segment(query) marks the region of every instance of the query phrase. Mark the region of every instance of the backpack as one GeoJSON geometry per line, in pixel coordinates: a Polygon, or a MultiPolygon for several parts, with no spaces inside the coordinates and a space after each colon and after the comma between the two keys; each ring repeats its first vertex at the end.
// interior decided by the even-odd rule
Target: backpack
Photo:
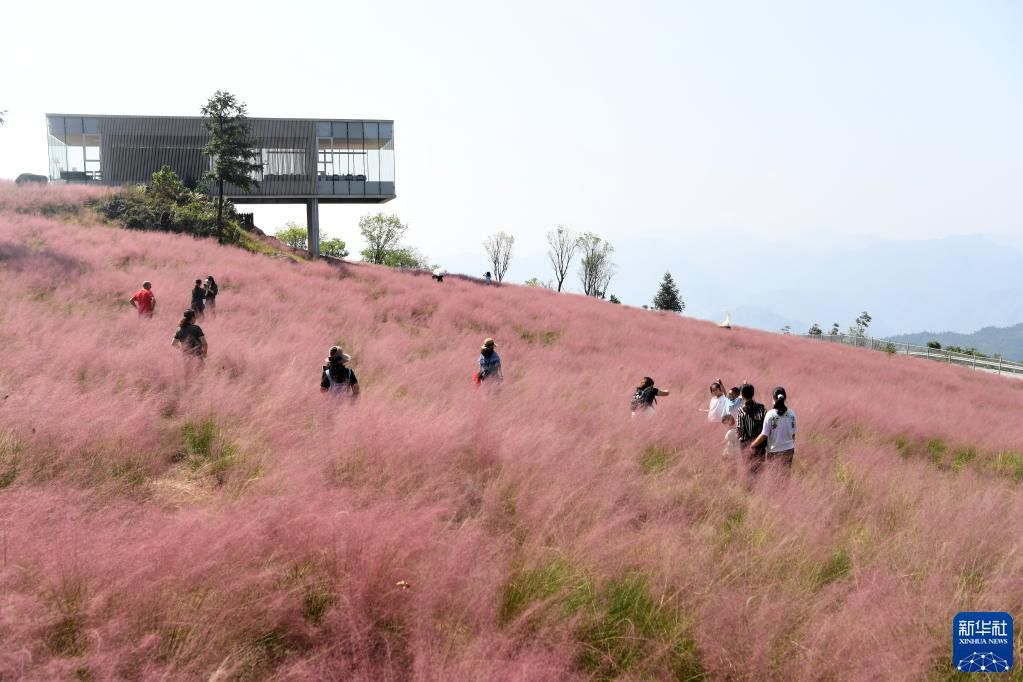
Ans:
{"type": "Polygon", "coordinates": [[[656,388],[652,386],[644,388],[638,388],[634,394],[631,401],[631,409],[634,411],[641,408],[645,409],[656,404],[656,388]]]}
{"type": "Polygon", "coordinates": [[[328,363],[323,369],[321,384],[321,388],[332,388],[343,385],[351,385],[351,380],[352,370],[348,367],[340,364],[328,363]]]}

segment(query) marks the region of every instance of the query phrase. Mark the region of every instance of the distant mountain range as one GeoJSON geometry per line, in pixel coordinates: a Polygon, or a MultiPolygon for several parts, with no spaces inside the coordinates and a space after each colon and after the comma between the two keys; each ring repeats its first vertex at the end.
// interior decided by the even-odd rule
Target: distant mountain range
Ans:
{"type": "MultiPolygon", "coordinates": [[[[1023,303],[1014,274],[1023,270],[1023,253],[980,234],[921,240],[796,239],[774,242],[757,235],[738,238],[725,235],[714,241],[700,235],[682,233],[669,239],[623,242],[614,254],[620,270],[611,288],[627,304],[649,303],[665,270],[671,270],[687,304],[686,315],[719,321],[730,310],[734,324],[776,331],[788,324],[794,333],[804,333],[815,322],[827,331],[836,321],[844,332],[864,309],[874,317],[869,333],[879,337],[927,329],[969,331],[989,327],[1009,327],[1023,321],[1023,303]]],[[[982,350],[980,339],[971,344],[982,350]]]]}
{"type": "Polygon", "coordinates": [[[888,337],[894,341],[923,345],[930,341],[938,341],[943,347],[954,346],[965,348],[974,348],[987,355],[1000,354],[1004,359],[1023,360],[1023,322],[1010,327],[986,327],[970,334],[950,332],[925,332],[888,337]]]}

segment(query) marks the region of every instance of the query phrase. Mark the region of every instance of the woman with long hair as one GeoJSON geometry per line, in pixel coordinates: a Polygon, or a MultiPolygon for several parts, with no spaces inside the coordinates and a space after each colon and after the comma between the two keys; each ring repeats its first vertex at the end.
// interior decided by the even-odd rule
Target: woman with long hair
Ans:
{"type": "Polygon", "coordinates": [[[188,365],[197,364],[201,367],[208,352],[207,341],[202,329],[195,322],[196,312],[191,309],[184,311],[171,345],[180,349],[188,365]]]}
{"type": "Polygon", "coordinates": [[[774,400],[772,408],[765,415],[762,433],[753,442],[753,448],[762,445],[766,442],[767,448],[765,461],[779,460],[783,463],[787,472],[791,468],[794,455],[794,443],[796,435],[796,416],[794,411],[786,405],[787,393],[784,387],[776,387],[772,394],[774,400]]]}
{"type": "Polygon", "coordinates": [[[204,283],[205,295],[205,310],[213,316],[215,316],[216,306],[216,297],[219,291],[218,285],[212,275],[208,275],[204,283]]]}

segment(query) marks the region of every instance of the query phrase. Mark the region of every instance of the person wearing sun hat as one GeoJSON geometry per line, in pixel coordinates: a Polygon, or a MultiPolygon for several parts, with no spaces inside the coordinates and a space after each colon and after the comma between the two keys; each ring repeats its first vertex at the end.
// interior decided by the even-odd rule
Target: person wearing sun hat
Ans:
{"type": "Polygon", "coordinates": [[[330,348],[328,356],[325,360],[322,368],[320,386],[321,392],[328,392],[341,395],[350,395],[354,398],[358,396],[360,392],[357,378],[353,370],[346,365],[351,360],[351,356],[343,352],[340,347],[335,345],[330,348]]]}
{"type": "Polygon", "coordinates": [[[485,339],[481,348],[479,359],[479,369],[476,375],[476,383],[492,382],[501,382],[503,378],[500,358],[495,349],[496,344],[493,338],[485,339]]]}

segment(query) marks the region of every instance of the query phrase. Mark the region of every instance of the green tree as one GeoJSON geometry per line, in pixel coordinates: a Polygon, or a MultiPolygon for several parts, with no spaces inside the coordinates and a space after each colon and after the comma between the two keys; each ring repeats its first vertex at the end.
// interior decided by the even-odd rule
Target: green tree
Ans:
{"type": "MultiPolygon", "coordinates": [[[[432,269],[427,257],[414,247],[400,247],[402,248],[392,249],[385,252],[381,264],[391,267],[403,269],[432,269]]],[[[365,250],[363,254],[365,259],[365,250]]]]}
{"type": "Polygon", "coordinates": [[[823,331],[816,322],[814,323],[808,331],[808,335],[816,337],[819,337],[823,335],[823,331]]]}
{"type": "Polygon", "coordinates": [[[863,311],[860,316],[857,317],[853,325],[849,327],[850,335],[860,337],[864,337],[866,332],[872,319],[872,318],[867,311],[863,311]]]}
{"type": "Polygon", "coordinates": [[[7,110],[4,110],[0,111],[0,126],[4,125],[6,121],[7,110]]]}
{"type": "Polygon", "coordinates": [[[833,323],[832,327],[829,333],[830,336],[837,336],[839,335],[840,325],[836,322],[837,323],[833,323]]]}
{"type": "Polygon", "coordinates": [[[613,294],[611,294],[608,299],[610,303],[615,304],[621,304],[621,301],[613,294]]]}
{"type": "Polygon", "coordinates": [[[536,277],[532,277],[524,282],[524,286],[551,289],[554,287],[551,281],[541,281],[536,277]]]}
{"type": "Polygon", "coordinates": [[[790,335],[791,333],[791,326],[789,325],[784,325],[780,330],[783,335],[790,335]]]}
{"type": "Polygon", "coordinates": [[[407,224],[402,224],[398,216],[379,213],[372,216],[368,215],[361,217],[359,223],[359,230],[367,245],[360,253],[364,261],[377,264],[384,264],[390,253],[392,261],[396,257],[395,252],[401,251],[401,242],[408,229],[407,224]]]}
{"type": "Polygon", "coordinates": [[[278,240],[295,249],[306,250],[308,243],[308,233],[306,228],[292,221],[288,221],[283,228],[275,232],[274,235],[278,240]]]}
{"type": "Polygon", "coordinates": [[[216,226],[219,240],[223,243],[222,230],[223,224],[224,184],[230,183],[245,191],[259,186],[254,174],[262,170],[262,165],[254,160],[257,155],[255,142],[251,136],[246,118],[246,105],[238,101],[233,94],[218,90],[201,109],[203,125],[209,135],[209,139],[203,151],[211,159],[211,168],[204,176],[217,185],[218,195],[216,226]]]}
{"type": "Polygon", "coordinates": [[[941,346],[940,342],[936,341],[937,340],[927,341],[926,346],[932,349],[941,350],[942,346],[941,346]]]}
{"type": "Polygon", "coordinates": [[[159,171],[154,172],[151,177],[151,182],[146,188],[147,199],[157,204],[167,205],[175,204],[187,199],[188,191],[180,181],[177,174],[165,163],[159,171]]]}
{"type": "Polygon", "coordinates": [[[345,258],[350,254],[346,249],[346,242],[339,238],[330,238],[332,239],[322,240],[320,244],[320,252],[322,255],[336,258],[345,258]]]}
{"type": "Polygon", "coordinates": [[[663,278],[658,291],[652,302],[652,308],[659,310],[665,310],[680,313],[685,309],[685,304],[680,297],[679,290],[672,277],[670,272],[666,272],[663,278]]]}

